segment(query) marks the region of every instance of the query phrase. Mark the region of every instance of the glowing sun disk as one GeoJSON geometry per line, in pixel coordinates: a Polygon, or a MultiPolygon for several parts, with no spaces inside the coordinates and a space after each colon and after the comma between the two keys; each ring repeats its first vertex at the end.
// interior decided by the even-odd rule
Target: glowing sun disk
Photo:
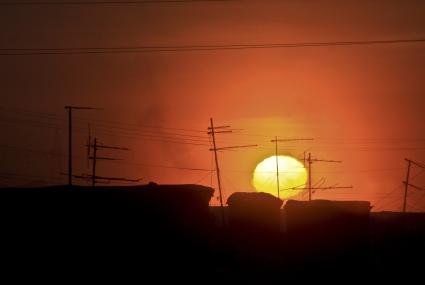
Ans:
{"type": "Polygon", "coordinates": [[[279,155],[276,160],[276,156],[272,156],[265,159],[257,165],[253,173],[252,184],[258,192],[265,192],[278,197],[277,190],[277,164],[279,169],[279,179],[280,199],[287,199],[298,195],[305,190],[303,189],[290,189],[293,188],[304,188],[307,178],[307,171],[303,164],[291,156],[287,156],[279,155]]]}

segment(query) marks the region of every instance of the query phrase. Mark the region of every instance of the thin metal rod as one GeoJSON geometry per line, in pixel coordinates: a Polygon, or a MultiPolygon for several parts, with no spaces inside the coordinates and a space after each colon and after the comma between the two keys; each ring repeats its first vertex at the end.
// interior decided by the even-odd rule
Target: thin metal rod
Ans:
{"type": "Polygon", "coordinates": [[[68,112],[68,185],[71,186],[72,186],[72,108],[67,108],[68,112]]]}
{"type": "Polygon", "coordinates": [[[409,160],[407,160],[408,164],[406,177],[405,186],[404,196],[403,205],[403,213],[407,212],[406,211],[407,203],[407,193],[409,184],[409,180],[411,164],[412,162],[409,160]]]}
{"type": "Polygon", "coordinates": [[[96,179],[96,169],[97,151],[97,140],[98,139],[94,138],[93,151],[93,161],[92,178],[92,187],[95,187],[96,179]]]}
{"type": "Polygon", "coordinates": [[[310,151],[308,157],[309,169],[308,167],[309,171],[309,179],[308,177],[309,183],[309,201],[311,201],[312,197],[312,182],[311,169],[312,165],[311,154],[310,151]]]}
{"type": "Polygon", "coordinates": [[[278,140],[276,135],[275,137],[275,150],[276,166],[276,173],[277,189],[277,195],[280,200],[280,196],[279,181],[279,171],[278,154],[278,140]]]}

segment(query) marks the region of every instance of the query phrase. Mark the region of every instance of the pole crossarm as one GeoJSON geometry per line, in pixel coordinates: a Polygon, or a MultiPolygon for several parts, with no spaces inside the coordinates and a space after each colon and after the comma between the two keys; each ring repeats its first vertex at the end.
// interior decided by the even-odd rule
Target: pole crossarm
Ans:
{"type": "Polygon", "coordinates": [[[410,183],[408,183],[405,181],[403,181],[403,185],[404,184],[411,187],[421,191],[425,190],[425,188],[420,187],[410,183]]]}
{"type": "Polygon", "coordinates": [[[65,106],[65,109],[69,109],[82,110],[103,110],[103,108],[90,107],[74,106],[65,106]]]}
{"type": "Polygon", "coordinates": [[[94,177],[91,175],[84,174],[82,175],[73,175],[74,178],[88,180],[93,180],[91,179],[100,180],[116,181],[135,182],[139,182],[143,180],[142,178],[138,179],[133,179],[121,178],[113,177],[95,176],[94,177]]]}
{"type": "MultiPolygon", "coordinates": [[[[225,130],[223,131],[214,131],[215,134],[224,133],[233,133],[233,131],[231,130],[225,130]]],[[[210,135],[211,135],[213,131],[209,131],[209,132],[206,133],[210,135]]]]}
{"type": "Polygon", "coordinates": [[[312,138],[290,138],[286,139],[273,139],[270,141],[274,143],[277,142],[285,142],[302,141],[311,141],[315,139],[312,138]]]}
{"type": "Polygon", "coordinates": [[[209,129],[208,130],[222,129],[226,128],[230,128],[232,126],[211,126],[207,128],[209,129]]]}
{"type": "Polygon", "coordinates": [[[418,162],[416,162],[412,160],[405,158],[405,160],[409,162],[410,160],[410,164],[411,163],[421,168],[425,169],[425,165],[418,162]]]}
{"type": "Polygon", "coordinates": [[[95,160],[93,159],[100,160],[109,160],[113,161],[118,160],[124,160],[119,158],[102,157],[96,157],[96,158],[92,156],[88,158],[91,160],[95,160]]]}
{"type": "Polygon", "coordinates": [[[130,151],[130,149],[128,148],[123,147],[119,147],[109,146],[99,145],[98,148],[107,149],[119,150],[126,151],[130,151]]]}
{"type": "MultiPolygon", "coordinates": [[[[324,190],[341,189],[351,189],[355,187],[351,186],[330,186],[328,187],[313,187],[310,189],[315,190],[324,190]]],[[[301,188],[297,187],[291,187],[293,188],[288,188],[280,190],[280,191],[291,190],[306,190],[310,188],[305,187],[301,188]]]]}
{"type": "Polygon", "coordinates": [[[124,178],[110,177],[98,176],[93,177],[96,179],[102,180],[119,181],[134,182],[138,182],[142,180],[143,179],[132,179],[124,178]]]}
{"type": "Polygon", "coordinates": [[[311,162],[322,162],[337,163],[341,163],[344,161],[331,160],[315,159],[311,159],[311,162]]]}
{"type": "MultiPolygon", "coordinates": [[[[115,150],[130,151],[131,149],[123,147],[109,146],[104,145],[100,144],[99,143],[96,147],[99,149],[111,149],[115,150]]],[[[91,144],[86,144],[87,147],[93,147],[93,145],[91,144]]]]}

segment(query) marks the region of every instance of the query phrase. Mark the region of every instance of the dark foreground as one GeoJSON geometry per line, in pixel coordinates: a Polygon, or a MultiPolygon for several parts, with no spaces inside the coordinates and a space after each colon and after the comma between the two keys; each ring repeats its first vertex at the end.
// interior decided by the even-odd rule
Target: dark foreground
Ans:
{"type": "Polygon", "coordinates": [[[350,202],[343,204],[328,201],[300,202],[293,201],[286,204],[283,210],[279,210],[280,204],[273,200],[259,196],[237,199],[224,209],[207,206],[214,190],[206,187],[191,185],[177,185],[161,186],[152,184],[147,186],[129,187],[100,187],[95,189],[79,187],[59,187],[28,189],[0,189],[0,199],[2,280],[11,278],[15,281],[23,279],[36,280],[90,282],[134,280],[139,283],[157,283],[164,280],[176,282],[195,281],[200,283],[217,281],[286,282],[290,280],[345,281],[376,279],[380,281],[397,277],[410,278],[421,275],[424,266],[425,250],[425,215],[412,213],[406,214],[385,212],[370,213],[366,202],[350,202]],[[157,282],[147,282],[153,278],[157,282]]]}

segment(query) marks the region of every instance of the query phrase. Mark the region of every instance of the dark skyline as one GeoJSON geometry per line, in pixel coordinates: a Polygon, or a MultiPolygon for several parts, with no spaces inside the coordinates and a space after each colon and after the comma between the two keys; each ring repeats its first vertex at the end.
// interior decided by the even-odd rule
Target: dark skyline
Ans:
{"type": "MultiPolygon", "coordinates": [[[[65,182],[67,141],[65,104],[101,107],[104,111],[79,113],[76,117],[85,118],[76,122],[75,149],[75,174],[87,172],[84,147],[87,137],[87,122],[91,123],[92,133],[104,143],[132,148],[129,154],[119,154],[127,164],[101,163],[98,170],[107,175],[144,178],[146,182],[211,184],[210,172],[198,169],[211,169],[211,155],[206,130],[211,116],[220,124],[228,124],[245,130],[239,134],[221,136],[219,142],[222,146],[245,143],[257,143],[260,147],[236,152],[220,153],[224,188],[228,196],[235,191],[252,191],[251,174],[257,163],[274,152],[270,139],[277,135],[283,137],[313,137],[314,141],[280,145],[280,153],[298,157],[307,149],[319,157],[342,160],[342,165],[315,165],[314,180],[325,176],[327,184],[354,185],[352,190],[317,193],[317,198],[370,200],[377,210],[400,210],[406,169],[406,157],[425,163],[425,136],[423,132],[425,97],[425,42],[374,45],[288,48],[98,54],[0,56],[0,90],[2,99],[0,153],[3,161],[0,172],[26,175],[29,180],[20,184],[37,184],[27,176],[50,177],[65,182]],[[160,126],[172,129],[137,128],[136,125],[160,126]],[[129,123],[117,125],[109,121],[129,123]]],[[[218,45],[392,40],[425,38],[425,4],[420,1],[286,1],[221,1],[215,2],[159,3],[124,5],[2,5],[0,11],[0,45],[1,49],[148,46],[218,45]]],[[[424,211],[425,197],[412,189],[412,210],[424,211]]],[[[415,169],[413,175],[417,184],[424,185],[425,176],[415,169]]],[[[13,180],[1,181],[12,184],[13,180]]]]}

